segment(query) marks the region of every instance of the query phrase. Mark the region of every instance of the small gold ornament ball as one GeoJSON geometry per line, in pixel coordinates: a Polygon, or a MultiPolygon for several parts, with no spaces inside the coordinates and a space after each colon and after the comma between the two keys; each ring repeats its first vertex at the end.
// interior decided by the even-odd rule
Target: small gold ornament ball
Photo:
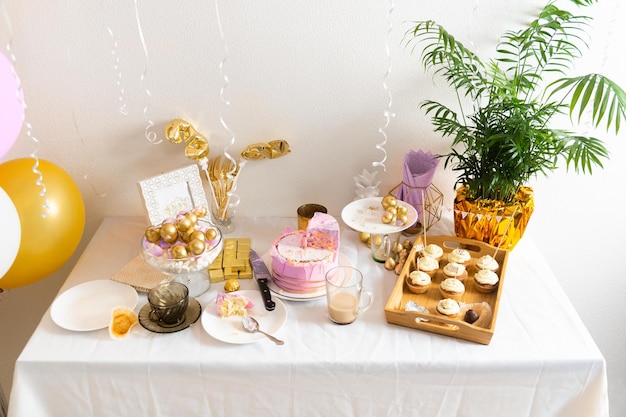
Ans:
{"type": "Polygon", "coordinates": [[[383,208],[387,209],[390,207],[395,207],[397,204],[397,198],[392,195],[387,195],[382,199],[381,203],[383,207],[383,208]]]}
{"type": "Polygon", "coordinates": [[[200,230],[195,230],[190,234],[189,239],[189,241],[194,240],[199,240],[204,241],[205,239],[205,234],[200,230]]]}
{"type": "Polygon", "coordinates": [[[189,217],[185,216],[184,216],[177,221],[177,229],[182,232],[186,232],[194,228],[195,224],[189,217]]]}
{"type": "Polygon", "coordinates": [[[370,240],[370,233],[364,232],[360,232],[359,234],[359,238],[362,243],[364,243],[368,244],[370,240]]]}
{"type": "Polygon", "coordinates": [[[408,213],[408,208],[404,205],[398,205],[397,210],[397,214],[400,215],[407,215],[408,213]]]}
{"type": "Polygon", "coordinates": [[[156,226],[151,226],[146,230],[145,235],[146,238],[149,242],[154,243],[158,242],[158,241],[161,237],[160,232],[160,228],[156,226]]]}
{"type": "Polygon", "coordinates": [[[395,216],[391,212],[387,211],[382,215],[382,222],[386,224],[388,224],[390,223],[394,220],[395,216]]]}
{"type": "Polygon", "coordinates": [[[215,229],[211,228],[209,228],[205,233],[207,241],[208,240],[213,240],[217,237],[217,233],[215,229]]]}
{"type": "Polygon", "coordinates": [[[226,279],[224,286],[224,290],[227,292],[231,292],[236,291],[240,289],[240,285],[238,279],[236,278],[231,278],[227,280],[226,279]]]}
{"type": "Polygon", "coordinates": [[[191,222],[194,227],[196,225],[198,220],[198,216],[192,211],[185,213],[185,217],[189,219],[191,222]]]}
{"type": "Polygon", "coordinates": [[[189,252],[190,252],[194,255],[199,255],[203,253],[204,253],[206,247],[205,242],[202,238],[202,240],[198,239],[194,239],[189,242],[188,247],[189,252]]]}
{"type": "Polygon", "coordinates": [[[398,215],[397,219],[401,222],[402,225],[406,225],[408,222],[408,216],[405,214],[401,215],[398,215]]]}
{"type": "Polygon", "coordinates": [[[191,235],[193,231],[192,230],[188,230],[184,232],[179,231],[179,239],[180,239],[185,242],[188,243],[192,240],[191,235]]]}
{"type": "Polygon", "coordinates": [[[163,223],[160,229],[160,235],[164,242],[169,243],[173,243],[177,240],[178,236],[178,231],[176,227],[173,223],[163,223]]]}
{"type": "Polygon", "coordinates": [[[173,258],[178,259],[182,259],[187,257],[187,251],[184,245],[180,244],[176,244],[178,245],[174,245],[170,248],[170,252],[173,258]]]}
{"type": "Polygon", "coordinates": [[[207,209],[205,205],[197,207],[194,210],[196,216],[201,218],[206,216],[207,214],[207,209]]]}

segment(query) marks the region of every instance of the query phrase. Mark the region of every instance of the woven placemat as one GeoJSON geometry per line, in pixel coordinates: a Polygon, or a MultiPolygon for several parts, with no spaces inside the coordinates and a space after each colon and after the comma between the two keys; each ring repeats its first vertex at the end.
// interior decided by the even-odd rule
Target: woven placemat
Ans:
{"type": "Polygon", "coordinates": [[[138,291],[147,293],[155,286],[162,282],[166,282],[172,280],[169,276],[156,270],[145,263],[141,256],[137,256],[123,267],[111,277],[112,280],[130,285],[138,291]]]}

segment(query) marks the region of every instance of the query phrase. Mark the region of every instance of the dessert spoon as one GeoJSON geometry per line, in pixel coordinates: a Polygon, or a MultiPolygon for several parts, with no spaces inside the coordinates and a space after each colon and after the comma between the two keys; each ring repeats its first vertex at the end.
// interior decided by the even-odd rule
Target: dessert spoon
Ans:
{"type": "Polygon", "coordinates": [[[244,316],[242,322],[243,326],[245,330],[251,333],[257,332],[261,333],[273,341],[278,345],[283,345],[284,341],[278,339],[271,335],[266,333],[259,329],[259,325],[258,321],[254,318],[250,316],[244,316]]]}

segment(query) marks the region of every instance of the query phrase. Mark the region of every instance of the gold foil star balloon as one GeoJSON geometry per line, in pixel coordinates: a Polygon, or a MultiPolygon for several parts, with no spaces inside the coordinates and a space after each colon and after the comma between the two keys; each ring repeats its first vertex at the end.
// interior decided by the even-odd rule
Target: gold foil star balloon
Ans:
{"type": "Polygon", "coordinates": [[[288,142],[284,140],[275,140],[267,143],[257,143],[249,145],[241,154],[242,158],[248,160],[258,160],[266,158],[269,159],[275,159],[284,156],[290,152],[290,146],[288,142]]]}
{"type": "Polygon", "coordinates": [[[165,131],[166,136],[169,141],[173,143],[177,143],[186,142],[192,136],[192,132],[197,133],[193,126],[187,122],[181,119],[174,119],[166,126],[165,131]]]}
{"type": "Polygon", "coordinates": [[[198,136],[193,136],[189,141],[185,149],[185,155],[188,159],[195,160],[200,160],[204,158],[207,158],[210,152],[208,143],[204,137],[198,136]]]}
{"type": "Polygon", "coordinates": [[[174,119],[165,127],[165,135],[169,141],[176,144],[185,142],[187,144],[185,148],[185,156],[189,159],[197,161],[207,158],[210,153],[210,150],[208,140],[202,135],[189,123],[182,119],[174,119]]]}

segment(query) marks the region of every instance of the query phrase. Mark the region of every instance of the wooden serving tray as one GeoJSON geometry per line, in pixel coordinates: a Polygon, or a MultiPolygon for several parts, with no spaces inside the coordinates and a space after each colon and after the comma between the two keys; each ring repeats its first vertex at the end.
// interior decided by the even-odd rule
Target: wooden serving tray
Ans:
{"type": "Polygon", "coordinates": [[[488,345],[494,333],[497,316],[504,280],[508,255],[508,251],[502,249],[498,251],[495,247],[479,241],[451,236],[427,236],[427,244],[437,244],[443,248],[444,253],[439,263],[440,267],[432,281],[430,286],[425,294],[416,294],[411,292],[404,281],[411,272],[416,269],[416,256],[423,247],[423,236],[419,235],[416,240],[397,280],[385,307],[386,322],[399,325],[488,345]],[[443,298],[439,289],[439,284],[445,279],[442,271],[447,262],[447,254],[457,247],[461,247],[470,251],[472,258],[467,266],[468,275],[464,282],[465,288],[465,293],[459,301],[462,307],[458,317],[454,319],[448,318],[436,312],[436,304],[443,298]],[[485,255],[493,255],[500,265],[500,269],[496,272],[500,279],[498,287],[493,293],[485,294],[477,291],[474,287],[473,276],[477,269],[475,265],[476,260],[485,255]],[[481,317],[475,324],[470,324],[464,321],[465,312],[469,307],[480,312],[481,317]],[[412,301],[425,308],[429,312],[407,311],[406,304],[412,301]]]}

